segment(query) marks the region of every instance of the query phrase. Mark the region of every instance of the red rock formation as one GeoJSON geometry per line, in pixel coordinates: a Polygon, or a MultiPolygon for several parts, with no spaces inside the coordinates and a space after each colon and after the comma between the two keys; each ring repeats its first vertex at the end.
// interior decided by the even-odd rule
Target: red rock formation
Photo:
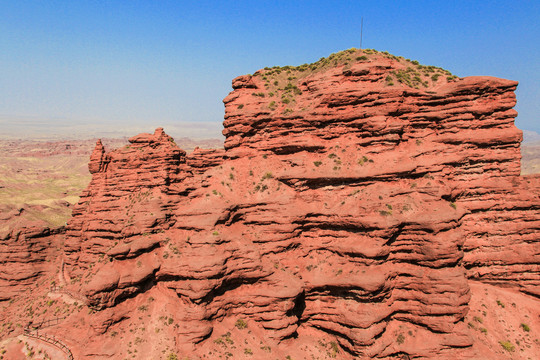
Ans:
{"type": "MultiPolygon", "coordinates": [[[[123,331],[129,340],[128,324],[156,324],[156,332],[179,350],[207,356],[229,337],[219,333],[237,319],[238,330],[247,322],[255,337],[255,359],[267,356],[258,341],[275,344],[273,355],[284,357],[293,346],[298,356],[307,356],[306,339],[333,339],[331,350],[342,358],[425,358],[496,357],[477,353],[465,321],[470,301],[469,278],[510,286],[538,295],[539,181],[537,177],[520,178],[520,131],[513,125],[516,82],[488,77],[456,78],[438,68],[422,66],[390,55],[348,51],[310,65],[262,70],[233,80],[234,91],[225,99],[225,151],[197,150],[187,157],[161,129],[131,138],[129,146],[106,153],[98,141],[89,166],[94,178],[73,212],[65,240],[66,265],[73,282],[72,291],[82,292],[99,312],[90,319],[86,338],[95,339],[82,350],[80,340],[66,329],[78,321],[74,316],[61,334],[82,358],[105,354],[121,358],[128,349],[120,344],[103,346],[107,332],[123,331]],[[135,309],[149,314],[136,320],[135,309]]],[[[152,348],[138,356],[160,354],[161,349],[152,348]]]]}
{"type": "Polygon", "coordinates": [[[40,276],[47,272],[52,271],[46,262],[51,255],[53,240],[51,235],[61,232],[62,228],[52,229],[45,227],[43,223],[26,221],[24,223],[25,227],[12,230],[10,233],[2,235],[0,239],[0,302],[13,299],[17,295],[27,290],[36,283],[40,276]]]}
{"type": "Polygon", "coordinates": [[[97,140],[96,146],[90,157],[90,161],[88,167],[90,173],[93,174],[104,170],[101,166],[106,166],[106,162],[104,157],[105,153],[105,150],[101,140],[97,140]]]}
{"type": "Polygon", "coordinates": [[[73,217],[67,233],[66,250],[68,264],[76,262],[79,268],[86,269],[89,264],[98,260],[98,256],[104,256],[113,242],[127,239],[161,229],[171,216],[170,208],[178,197],[168,193],[172,184],[187,176],[185,171],[181,171],[185,166],[185,152],[175,145],[172,138],[165,134],[162,129],[157,129],[154,135],[142,134],[129,139],[130,144],[106,155],[99,140],[90,160],[89,169],[93,177],[88,189],[82,193],[80,202],[73,210],[73,217]]]}
{"type": "Polygon", "coordinates": [[[540,175],[528,175],[523,177],[509,176],[504,180],[503,176],[487,178],[482,175],[479,180],[469,182],[469,186],[460,194],[460,198],[470,212],[463,219],[462,228],[466,230],[466,241],[464,245],[464,252],[463,264],[468,270],[468,277],[488,283],[519,288],[523,292],[540,298],[540,267],[539,263],[540,253],[539,231],[540,227],[540,175]]]}

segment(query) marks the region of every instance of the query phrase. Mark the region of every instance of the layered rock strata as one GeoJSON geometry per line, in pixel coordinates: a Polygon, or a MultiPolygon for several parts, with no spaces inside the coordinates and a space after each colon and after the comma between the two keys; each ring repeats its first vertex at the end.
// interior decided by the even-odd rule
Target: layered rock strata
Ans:
{"type": "Polygon", "coordinates": [[[50,261],[56,246],[52,236],[62,231],[62,228],[51,229],[40,223],[33,226],[27,220],[25,228],[14,230],[0,238],[0,302],[11,300],[16,296],[20,294],[31,290],[41,278],[41,276],[50,271],[51,265],[46,263],[50,261]]]}
{"type": "MultiPolygon", "coordinates": [[[[451,358],[458,354],[475,356],[465,319],[470,297],[468,278],[512,286],[538,296],[539,213],[538,177],[520,178],[520,131],[513,125],[516,82],[489,77],[457,78],[439,68],[422,66],[404,59],[370,51],[346,51],[308,66],[265,69],[233,80],[233,91],[225,99],[225,150],[197,150],[187,157],[162,130],[130,138],[130,145],[107,153],[99,141],[88,165],[93,177],[69,223],[65,244],[66,265],[75,290],[83,293],[102,314],[144,295],[157,296],[174,311],[174,318],[182,325],[172,330],[177,345],[194,344],[200,349],[220,320],[239,317],[257,323],[277,342],[295,338],[308,330],[335,337],[346,357],[372,357],[451,358]]],[[[100,334],[122,318],[96,325],[100,334]]]]}

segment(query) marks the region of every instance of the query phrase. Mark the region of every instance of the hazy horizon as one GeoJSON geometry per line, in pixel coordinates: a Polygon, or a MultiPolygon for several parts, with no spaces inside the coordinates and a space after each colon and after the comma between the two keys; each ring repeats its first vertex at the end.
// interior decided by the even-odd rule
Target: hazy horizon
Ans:
{"type": "Polygon", "coordinates": [[[100,2],[82,3],[54,1],[17,1],[0,4],[3,20],[0,24],[2,51],[0,55],[0,119],[1,133],[26,136],[63,134],[74,137],[95,134],[131,134],[143,131],[148,132],[161,125],[174,136],[209,138],[221,137],[224,108],[221,100],[231,91],[231,81],[234,77],[275,65],[296,65],[312,62],[335,52],[360,45],[360,19],[364,17],[363,46],[417,60],[423,64],[440,66],[459,76],[488,75],[519,81],[516,125],[521,129],[540,132],[540,47],[537,40],[540,36],[540,3],[495,1],[485,2],[456,1],[447,3],[386,1],[370,2],[347,1],[329,2],[324,1],[294,2],[205,1],[182,3],[171,1],[100,2]]]}
{"type": "Polygon", "coordinates": [[[183,122],[169,123],[149,122],[146,124],[111,124],[104,121],[94,120],[90,120],[84,123],[77,123],[73,124],[70,120],[66,119],[6,118],[0,117],[0,126],[3,130],[0,134],[0,140],[18,140],[22,139],[41,140],[83,139],[106,138],[113,138],[130,137],[144,132],[149,133],[153,133],[156,128],[160,127],[164,128],[165,132],[174,138],[180,138],[184,137],[197,140],[208,139],[223,139],[221,122],[183,122]]]}

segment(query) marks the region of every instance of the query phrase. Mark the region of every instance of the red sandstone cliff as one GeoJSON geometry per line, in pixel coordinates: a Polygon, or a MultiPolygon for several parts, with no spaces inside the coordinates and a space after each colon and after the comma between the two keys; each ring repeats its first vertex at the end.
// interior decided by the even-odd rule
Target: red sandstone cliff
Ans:
{"type": "Polygon", "coordinates": [[[225,150],[200,150],[187,156],[161,129],[131,138],[128,146],[107,153],[99,141],[88,165],[93,177],[69,221],[64,248],[69,290],[84,295],[96,313],[86,317],[72,315],[56,332],[72,345],[79,357],[111,356],[119,359],[132,350],[124,343],[153,337],[160,340],[137,355],[148,358],[165,348],[194,356],[249,356],[262,359],[272,343],[274,356],[309,357],[308,344],[323,343],[329,358],[505,358],[496,351],[477,347],[466,317],[470,308],[471,280],[517,289],[532,296],[539,296],[540,177],[520,177],[520,131],[513,125],[516,82],[489,77],[456,78],[439,68],[422,66],[391,55],[366,51],[345,51],[311,65],[267,69],[233,79],[233,91],[225,99],[225,150]],[[136,333],[140,325],[156,330],[154,335],[136,333]],[[109,340],[110,333],[123,333],[123,342],[109,340]],[[92,340],[82,347],[80,332],[92,340]],[[247,323],[250,335],[241,332],[247,323]]]}

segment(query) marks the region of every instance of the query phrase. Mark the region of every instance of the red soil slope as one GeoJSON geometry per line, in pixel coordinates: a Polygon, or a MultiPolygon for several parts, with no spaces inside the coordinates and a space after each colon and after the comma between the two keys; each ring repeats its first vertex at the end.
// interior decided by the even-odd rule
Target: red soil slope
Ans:
{"type": "Polygon", "coordinates": [[[73,211],[64,241],[65,265],[60,277],[79,305],[63,323],[51,330],[71,348],[76,358],[150,358],[175,354],[192,358],[408,358],[533,358],[539,356],[538,338],[507,337],[497,342],[499,334],[483,333],[471,313],[487,311],[478,317],[495,328],[499,305],[488,303],[484,311],[475,299],[485,291],[507,298],[524,304],[522,315],[512,315],[513,330],[523,320],[533,327],[540,325],[533,306],[539,301],[540,176],[520,176],[520,142],[523,134],[513,125],[516,82],[489,77],[457,79],[439,68],[425,67],[395,56],[368,51],[346,51],[308,66],[267,69],[233,80],[233,90],[225,100],[225,150],[196,150],[187,156],[162,129],[130,138],[130,145],[107,153],[99,141],[88,164],[93,179],[73,211]],[[92,310],[87,314],[79,303],[83,300],[92,310]]]}

